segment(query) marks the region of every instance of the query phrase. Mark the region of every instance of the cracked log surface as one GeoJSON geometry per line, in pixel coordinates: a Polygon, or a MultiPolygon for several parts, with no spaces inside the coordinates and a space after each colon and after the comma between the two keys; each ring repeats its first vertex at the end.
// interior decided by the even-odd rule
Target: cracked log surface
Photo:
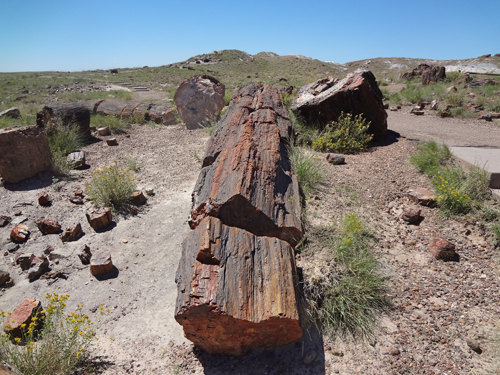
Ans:
{"type": "Polygon", "coordinates": [[[260,237],[241,229],[224,225],[218,218],[206,217],[184,240],[182,256],[176,276],[178,291],[175,315],[175,319],[183,326],[186,337],[204,350],[212,354],[239,355],[254,347],[273,347],[287,344],[301,337],[302,333],[299,323],[299,317],[297,305],[296,272],[293,249],[288,243],[272,237],[260,237]]]}
{"type": "Polygon", "coordinates": [[[269,236],[279,238],[294,246],[303,236],[300,218],[300,199],[298,183],[296,177],[292,172],[288,152],[288,138],[291,133],[291,126],[286,108],[282,105],[280,92],[271,86],[254,83],[249,83],[234,94],[227,112],[217,125],[210,140],[203,161],[202,170],[194,189],[190,225],[194,229],[205,216],[219,217],[224,224],[241,228],[259,236],[269,236]]]}
{"type": "Polygon", "coordinates": [[[382,140],[387,130],[387,113],[383,107],[383,95],[379,88],[374,75],[367,69],[359,68],[342,80],[337,82],[331,76],[301,87],[292,104],[292,110],[296,116],[305,120],[310,123],[324,125],[338,119],[342,112],[357,115],[362,115],[366,120],[371,121],[368,132],[374,135],[374,140],[382,140]]]}

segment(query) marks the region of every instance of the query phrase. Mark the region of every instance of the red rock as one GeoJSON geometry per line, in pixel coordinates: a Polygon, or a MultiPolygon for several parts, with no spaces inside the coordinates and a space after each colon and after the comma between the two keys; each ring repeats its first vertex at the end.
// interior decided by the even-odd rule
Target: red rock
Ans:
{"type": "Polygon", "coordinates": [[[112,223],[112,214],[110,209],[106,207],[107,208],[101,208],[97,210],[93,211],[89,214],[86,214],[87,219],[91,227],[96,231],[98,231],[106,227],[112,223]]]}
{"type": "Polygon", "coordinates": [[[43,206],[49,205],[51,204],[51,200],[48,194],[44,191],[41,191],[38,197],[38,203],[43,206]]]}
{"type": "Polygon", "coordinates": [[[297,277],[293,250],[288,243],[272,237],[259,237],[239,228],[226,226],[219,219],[207,217],[199,224],[197,228],[189,233],[183,244],[182,256],[176,276],[178,291],[175,314],[175,319],[183,326],[186,337],[204,350],[211,354],[240,355],[248,349],[256,347],[274,347],[287,344],[300,338],[302,334],[299,322],[298,301],[295,279],[297,277]]]}
{"type": "Polygon", "coordinates": [[[9,316],[6,320],[4,327],[4,331],[9,335],[11,339],[18,338],[24,339],[23,331],[26,330],[27,332],[27,328],[21,328],[24,323],[28,327],[32,321],[32,318],[37,318],[37,321],[40,321],[42,308],[41,302],[33,298],[27,298],[19,305],[16,308],[9,316]]]}
{"type": "Polygon", "coordinates": [[[21,243],[25,242],[28,238],[30,234],[30,233],[27,226],[23,224],[19,224],[14,227],[11,232],[10,237],[11,241],[15,243],[21,243]]]}
{"type": "Polygon", "coordinates": [[[436,82],[442,80],[446,78],[445,67],[436,66],[424,64],[420,64],[417,68],[413,69],[413,71],[402,74],[402,78],[409,80],[416,76],[420,76],[422,80],[422,84],[425,85],[436,82]]]}
{"type": "Polygon", "coordinates": [[[421,210],[418,209],[405,207],[402,214],[401,218],[406,222],[413,224],[417,223],[420,220],[421,216],[421,210]]]}
{"type": "Polygon", "coordinates": [[[298,117],[303,118],[306,122],[323,126],[338,119],[342,112],[354,115],[362,115],[370,124],[367,132],[373,134],[375,141],[383,138],[387,130],[387,113],[382,102],[383,96],[372,73],[361,67],[339,82],[331,77],[325,78],[301,87],[292,104],[292,111],[298,117]]]}
{"type": "Polygon", "coordinates": [[[393,356],[401,355],[400,354],[400,350],[396,348],[390,348],[389,350],[389,354],[393,356]]]}
{"type": "Polygon", "coordinates": [[[15,128],[11,130],[0,131],[0,175],[6,183],[17,183],[27,178],[35,176],[39,173],[51,169],[52,164],[51,160],[52,156],[47,138],[40,128],[36,126],[30,126],[21,128],[15,128]]]}
{"type": "Polygon", "coordinates": [[[135,205],[141,205],[146,203],[148,201],[142,192],[143,191],[134,191],[131,197],[131,203],[135,205]]]}
{"type": "Polygon", "coordinates": [[[217,126],[209,141],[202,165],[202,169],[194,189],[190,225],[194,229],[205,216],[217,217],[226,225],[238,227],[260,236],[276,237],[288,242],[294,246],[302,237],[300,198],[298,183],[296,177],[292,172],[288,151],[287,137],[291,134],[291,126],[278,89],[262,84],[250,83],[235,92],[228,110],[217,126]]]}
{"type": "Polygon", "coordinates": [[[78,256],[83,264],[86,265],[90,263],[90,260],[92,256],[92,253],[90,249],[86,244],[79,255],[78,253],[78,256]]]}
{"type": "Polygon", "coordinates": [[[439,237],[435,237],[432,242],[428,247],[429,252],[438,260],[447,260],[455,258],[455,245],[448,241],[439,237]]]}
{"type": "Polygon", "coordinates": [[[64,233],[60,235],[60,238],[62,242],[68,242],[77,241],[78,239],[84,235],[80,223],[79,223],[73,227],[67,228],[64,232],[64,233]]]}
{"type": "Polygon", "coordinates": [[[414,190],[410,190],[407,195],[413,201],[418,204],[425,206],[430,206],[434,204],[435,202],[436,197],[435,196],[432,192],[427,189],[423,188],[418,188],[414,190]]]}
{"type": "Polygon", "coordinates": [[[39,229],[44,235],[49,234],[56,234],[61,232],[61,226],[58,222],[44,218],[43,217],[38,219],[37,219],[35,223],[39,229]]]}
{"type": "Polygon", "coordinates": [[[18,254],[15,256],[15,260],[16,264],[20,265],[22,271],[27,270],[30,268],[32,262],[35,257],[35,255],[31,253],[30,254],[26,254],[20,253],[22,254],[18,254]]]}
{"type": "Polygon", "coordinates": [[[28,271],[28,279],[32,281],[36,279],[49,268],[49,261],[45,255],[41,255],[40,257],[35,257],[32,261],[30,267],[28,271]]]}
{"type": "Polygon", "coordinates": [[[111,139],[107,139],[106,142],[108,146],[117,146],[118,144],[117,139],[115,138],[109,138],[111,139]]]}
{"type": "Polygon", "coordinates": [[[74,196],[76,197],[80,197],[82,198],[84,197],[84,193],[83,190],[77,190],[74,192],[74,196]]]}
{"type": "Polygon", "coordinates": [[[174,101],[180,116],[188,129],[195,129],[216,119],[219,115],[224,105],[225,86],[216,79],[208,75],[196,75],[182,82],[179,86],[174,96],[174,101]]]}
{"type": "Polygon", "coordinates": [[[111,259],[111,255],[108,253],[96,253],[98,254],[93,254],[90,260],[90,271],[93,276],[97,276],[109,274],[113,271],[113,264],[111,259]]]}

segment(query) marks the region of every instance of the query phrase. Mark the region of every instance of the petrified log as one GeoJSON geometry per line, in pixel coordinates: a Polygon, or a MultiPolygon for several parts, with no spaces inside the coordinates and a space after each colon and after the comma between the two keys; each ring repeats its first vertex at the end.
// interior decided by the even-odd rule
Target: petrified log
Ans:
{"type": "Polygon", "coordinates": [[[374,140],[381,140],[387,131],[387,115],[382,101],[383,96],[377,84],[374,76],[370,71],[363,68],[359,68],[342,80],[337,81],[330,76],[310,84],[302,86],[292,104],[292,110],[296,116],[304,119],[309,123],[324,126],[328,123],[337,120],[342,112],[357,115],[362,115],[370,124],[368,130],[374,136],[374,140]]]}
{"type": "Polygon", "coordinates": [[[80,102],[68,102],[64,103],[54,103],[44,107],[41,112],[37,112],[37,125],[41,127],[48,127],[59,123],[64,126],[75,126],[79,128],[81,134],[85,136],[90,136],[90,111],[88,106],[80,102]]]}
{"type": "Polygon", "coordinates": [[[32,177],[51,168],[51,154],[48,139],[38,126],[27,126],[29,127],[20,128],[4,131],[0,131],[0,175],[7,183],[17,183],[27,178],[32,177]]]}
{"type": "Polygon", "coordinates": [[[204,350],[212,354],[239,355],[251,347],[273,347],[287,344],[301,337],[302,333],[299,323],[299,316],[297,304],[296,273],[293,250],[289,244],[276,238],[256,236],[242,229],[226,226],[219,219],[207,217],[188,235],[183,244],[183,253],[176,276],[178,295],[176,304],[175,319],[183,326],[186,337],[204,350]]]}
{"type": "Polygon", "coordinates": [[[299,241],[303,234],[300,219],[300,195],[296,177],[291,171],[287,138],[291,132],[291,126],[278,89],[263,84],[249,83],[234,94],[227,112],[215,128],[203,160],[202,170],[194,189],[190,225],[194,229],[205,216],[219,217],[224,224],[244,229],[258,236],[271,236],[287,241],[293,246],[299,241]]]}
{"type": "Polygon", "coordinates": [[[146,120],[150,121],[154,121],[156,123],[162,123],[167,125],[171,125],[176,123],[175,115],[172,108],[168,108],[164,106],[154,105],[149,110],[146,116],[146,120]]]}
{"type": "Polygon", "coordinates": [[[135,101],[124,100],[116,99],[106,99],[99,104],[96,110],[97,115],[98,114],[116,116],[118,117],[122,116],[122,112],[125,111],[125,114],[129,116],[131,115],[133,111],[141,102],[135,101]]]}

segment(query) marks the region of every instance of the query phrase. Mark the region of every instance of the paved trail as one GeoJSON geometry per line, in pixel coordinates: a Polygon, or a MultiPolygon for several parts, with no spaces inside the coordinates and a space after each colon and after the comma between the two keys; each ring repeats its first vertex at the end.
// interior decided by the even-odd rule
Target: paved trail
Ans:
{"type": "Polygon", "coordinates": [[[407,113],[410,107],[403,107],[403,110],[396,112],[388,111],[388,128],[399,133],[404,137],[415,140],[430,141],[434,140],[438,143],[450,146],[479,147],[487,147],[500,148],[500,122],[497,120],[491,123],[477,120],[467,120],[451,118],[440,118],[427,113],[423,116],[417,116],[407,113]]]}

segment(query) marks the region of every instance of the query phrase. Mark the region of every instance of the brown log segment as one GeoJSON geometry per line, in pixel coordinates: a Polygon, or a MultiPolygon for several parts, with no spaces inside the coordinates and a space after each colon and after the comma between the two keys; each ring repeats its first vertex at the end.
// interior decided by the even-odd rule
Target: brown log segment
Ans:
{"type": "Polygon", "coordinates": [[[183,326],[186,337],[204,350],[212,354],[239,355],[251,347],[274,347],[287,344],[301,337],[302,333],[299,322],[297,290],[295,285],[296,273],[293,250],[289,244],[276,238],[256,236],[242,229],[226,226],[219,219],[207,217],[188,235],[183,244],[183,253],[176,276],[178,295],[176,304],[175,319],[183,326]]]}
{"type": "Polygon", "coordinates": [[[217,125],[209,142],[207,151],[203,160],[202,170],[194,189],[190,225],[194,229],[205,216],[212,216],[221,219],[224,224],[241,228],[259,236],[270,236],[285,240],[293,246],[299,241],[303,234],[300,219],[300,200],[299,189],[296,177],[292,172],[288,152],[287,138],[291,132],[291,127],[286,110],[281,101],[279,90],[268,85],[249,83],[234,94],[227,112],[217,125]]]}
{"type": "Polygon", "coordinates": [[[90,113],[89,106],[80,102],[68,102],[64,103],[54,103],[44,107],[41,112],[37,112],[37,125],[41,127],[47,127],[59,123],[64,126],[77,126],[82,134],[87,137],[91,135],[90,128],[90,113]]]}
{"type": "Polygon", "coordinates": [[[98,114],[114,116],[120,117],[124,111],[126,116],[130,116],[135,108],[143,103],[135,101],[116,99],[106,99],[100,103],[97,107],[96,112],[98,114]]]}
{"type": "Polygon", "coordinates": [[[296,116],[301,118],[312,124],[323,126],[332,121],[336,121],[342,112],[354,115],[362,115],[370,124],[368,132],[374,135],[374,140],[381,140],[387,131],[387,115],[382,102],[383,96],[376,82],[374,75],[368,70],[361,68],[355,71],[339,82],[330,77],[302,86],[292,104],[292,110],[296,116]]]}

